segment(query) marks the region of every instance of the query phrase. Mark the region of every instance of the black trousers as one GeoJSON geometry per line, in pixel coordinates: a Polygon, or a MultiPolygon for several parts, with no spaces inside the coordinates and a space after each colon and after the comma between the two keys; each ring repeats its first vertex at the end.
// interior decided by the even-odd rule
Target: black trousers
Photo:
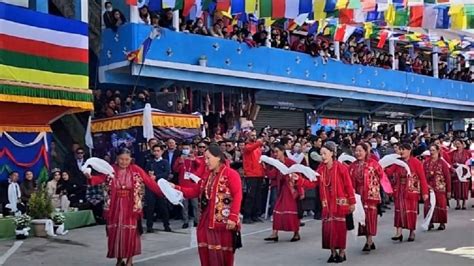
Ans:
{"type": "Polygon", "coordinates": [[[315,217],[321,217],[322,213],[322,206],[320,196],[320,191],[318,186],[315,190],[315,205],[314,207],[315,217]]]}
{"type": "Polygon", "coordinates": [[[245,197],[244,208],[244,219],[248,219],[255,218],[259,217],[261,213],[262,191],[261,189],[262,187],[263,178],[250,178],[246,179],[247,193],[245,197]]]}
{"type": "Polygon", "coordinates": [[[152,229],[153,227],[154,221],[154,217],[155,209],[158,209],[158,213],[160,214],[164,227],[169,226],[169,213],[167,201],[165,198],[161,198],[157,197],[154,193],[146,189],[145,194],[145,201],[146,205],[145,210],[145,216],[147,229],[152,229]]]}

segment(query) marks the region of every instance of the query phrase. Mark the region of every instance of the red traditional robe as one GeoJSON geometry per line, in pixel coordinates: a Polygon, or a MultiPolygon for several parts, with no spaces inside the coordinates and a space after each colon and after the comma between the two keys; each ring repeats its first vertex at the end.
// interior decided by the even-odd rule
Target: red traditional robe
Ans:
{"type": "Polygon", "coordinates": [[[356,204],[354,191],[347,167],[338,161],[334,161],[332,166],[329,170],[326,164],[321,164],[317,171],[320,175],[315,183],[319,186],[322,209],[322,245],[323,249],[346,249],[346,238],[347,232],[346,221],[346,217],[350,212],[350,206],[356,204]]]}
{"type": "Polygon", "coordinates": [[[456,168],[456,164],[465,164],[467,160],[471,158],[471,153],[467,150],[463,149],[459,151],[456,150],[451,152],[450,157],[451,160],[450,163],[452,166],[453,173],[452,176],[453,198],[457,200],[466,200],[468,199],[469,189],[470,189],[469,182],[463,182],[459,181],[458,177],[454,171],[456,168]]]}
{"type": "Polygon", "coordinates": [[[106,229],[108,240],[108,249],[107,258],[129,258],[141,254],[141,244],[140,233],[138,229],[141,225],[141,218],[143,217],[142,206],[142,199],[144,195],[144,188],[145,186],[159,196],[163,196],[156,182],[138,166],[133,164],[123,171],[116,165],[113,166],[116,177],[110,177],[103,175],[90,177],[90,185],[97,185],[105,183],[105,192],[104,217],[107,223],[106,229]]]}
{"type": "Polygon", "coordinates": [[[382,168],[377,161],[369,158],[367,161],[357,161],[351,164],[349,168],[349,173],[352,179],[352,183],[357,194],[361,195],[361,200],[364,208],[366,220],[365,221],[365,226],[359,225],[358,236],[375,236],[377,232],[377,214],[378,216],[377,205],[381,202],[380,191],[380,181],[384,173],[382,168]]]}
{"type": "MultiPolygon", "coordinates": [[[[436,203],[435,209],[430,223],[447,223],[447,193],[451,193],[451,184],[449,167],[447,163],[443,159],[439,159],[435,161],[432,161],[431,158],[425,158],[424,165],[425,173],[429,187],[433,189],[435,193],[436,203]]],[[[429,202],[431,201],[429,200],[425,203],[424,214],[426,218],[426,216],[430,207],[429,202]]]]}
{"type": "Polygon", "coordinates": [[[387,168],[386,172],[392,182],[394,200],[395,206],[394,227],[412,230],[416,230],[417,212],[417,207],[418,201],[421,195],[428,195],[428,187],[422,163],[418,159],[411,157],[406,162],[409,166],[411,173],[410,177],[404,168],[397,165],[393,165],[387,168]]]}
{"type": "MultiPolygon", "coordinates": [[[[289,175],[284,175],[275,168],[271,167],[272,169],[268,171],[268,176],[273,176],[275,177],[278,194],[273,213],[273,230],[277,230],[295,232],[299,232],[300,222],[298,215],[297,201],[301,195],[304,195],[304,190],[302,186],[302,179],[300,178],[296,181],[289,175]]],[[[289,167],[296,163],[289,158],[285,158],[284,164],[289,167]]]]}
{"type": "Polygon", "coordinates": [[[177,189],[182,191],[186,198],[195,198],[199,197],[201,210],[200,220],[197,229],[197,237],[200,260],[202,266],[222,266],[233,265],[234,261],[233,238],[233,232],[225,228],[229,220],[236,223],[239,228],[240,225],[239,214],[241,206],[242,196],[242,188],[240,176],[235,170],[231,169],[228,165],[223,165],[215,175],[209,172],[205,173],[199,183],[186,187],[176,186],[177,189]]]}

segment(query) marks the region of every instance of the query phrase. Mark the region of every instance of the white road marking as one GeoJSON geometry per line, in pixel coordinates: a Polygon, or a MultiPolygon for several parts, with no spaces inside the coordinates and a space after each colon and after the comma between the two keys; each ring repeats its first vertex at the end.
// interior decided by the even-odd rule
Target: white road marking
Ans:
{"type": "Polygon", "coordinates": [[[448,250],[445,248],[440,248],[428,249],[428,251],[436,252],[441,253],[452,255],[460,256],[461,257],[468,258],[472,260],[474,260],[474,247],[459,247],[459,248],[452,250],[448,250]]]}
{"type": "MultiPolygon", "coordinates": [[[[135,260],[135,263],[138,263],[147,261],[167,256],[175,255],[179,253],[193,249],[197,248],[195,247],[186,247],[184,248],[178,249],[161,253],[156,254],[152,256],[143,258],[141,259],[135,260]]],[[[272,227],[244,234],[242,234],[242,237],[258,234],[268,231],[272,231],[272,227]]],[[[310,219],[306,220],[302,220],[302,222],[307,222],[314,221],[313,219],[310,219]]]]}
{"type": "Polygon", "coordinates": [[[15,241],[12,247],[4,254],[0,257],[0,265],[3,265],[10,256],[14,254],[19,247],[23,244],[23,241],[15,241]]]}

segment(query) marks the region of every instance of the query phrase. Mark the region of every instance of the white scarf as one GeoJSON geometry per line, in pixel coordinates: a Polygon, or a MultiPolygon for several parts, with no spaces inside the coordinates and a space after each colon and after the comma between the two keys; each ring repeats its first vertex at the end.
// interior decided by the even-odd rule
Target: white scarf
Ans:
{"type": "Polygon", "coordinates": [[[18,211],[17,207],[18,201],[21,197],[21,192],[18,183],[15,182],[14,184],[13,182],[9,184],[8,191],[8,196],[9,204],[6,205],[6,207],[10,209],[12,212],[16,212],[18,211]]]}
{"type": "Polygon", "coordinates": [[[286,153],[289,159],[293,160],[296,164],[301,164],[304,158],[304,154],[302,153],[297,153],[291,154],[293,153],[289,150],[287,150],[286,153]]]}

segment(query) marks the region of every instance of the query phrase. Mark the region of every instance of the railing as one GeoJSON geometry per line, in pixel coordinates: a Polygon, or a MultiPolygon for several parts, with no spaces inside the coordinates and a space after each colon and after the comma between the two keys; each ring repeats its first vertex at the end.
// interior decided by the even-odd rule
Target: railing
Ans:
{"type": "MultiPolygon", "coordinates": [[[[207,74],[236,77],[240,79],[251,79],[313,87],[317,89],[325,88],[341,90],[349,95],[353,93],[364,93],[374,95],[378,94],[401,98],[405,97],[425,101],[442,102],[454,104],[466,104],[473,108],[474,94],[474,85],[464,82],[449,80],[444,80],[416,74],[358,65],[349,65],[338,61],[330,60],[326,63],[322,60],[306,54],[266,47],[250,48],[244,43],[204,36],[162,30],[161,37],[153,41],[144,64],[148,67],[171,68],[175,70],[201,72],[207,74]],[[198,63],[201,56],[207,57],[207,67],[199,67],[198,63]]],[[[137,49],[149,34],[151,30],[150,26],[138,24],[126,24],[116,32],[107,29],[103,33],[103,47],[101,55],[101,66],[126,61],[124,52],[137,49]]]]}

